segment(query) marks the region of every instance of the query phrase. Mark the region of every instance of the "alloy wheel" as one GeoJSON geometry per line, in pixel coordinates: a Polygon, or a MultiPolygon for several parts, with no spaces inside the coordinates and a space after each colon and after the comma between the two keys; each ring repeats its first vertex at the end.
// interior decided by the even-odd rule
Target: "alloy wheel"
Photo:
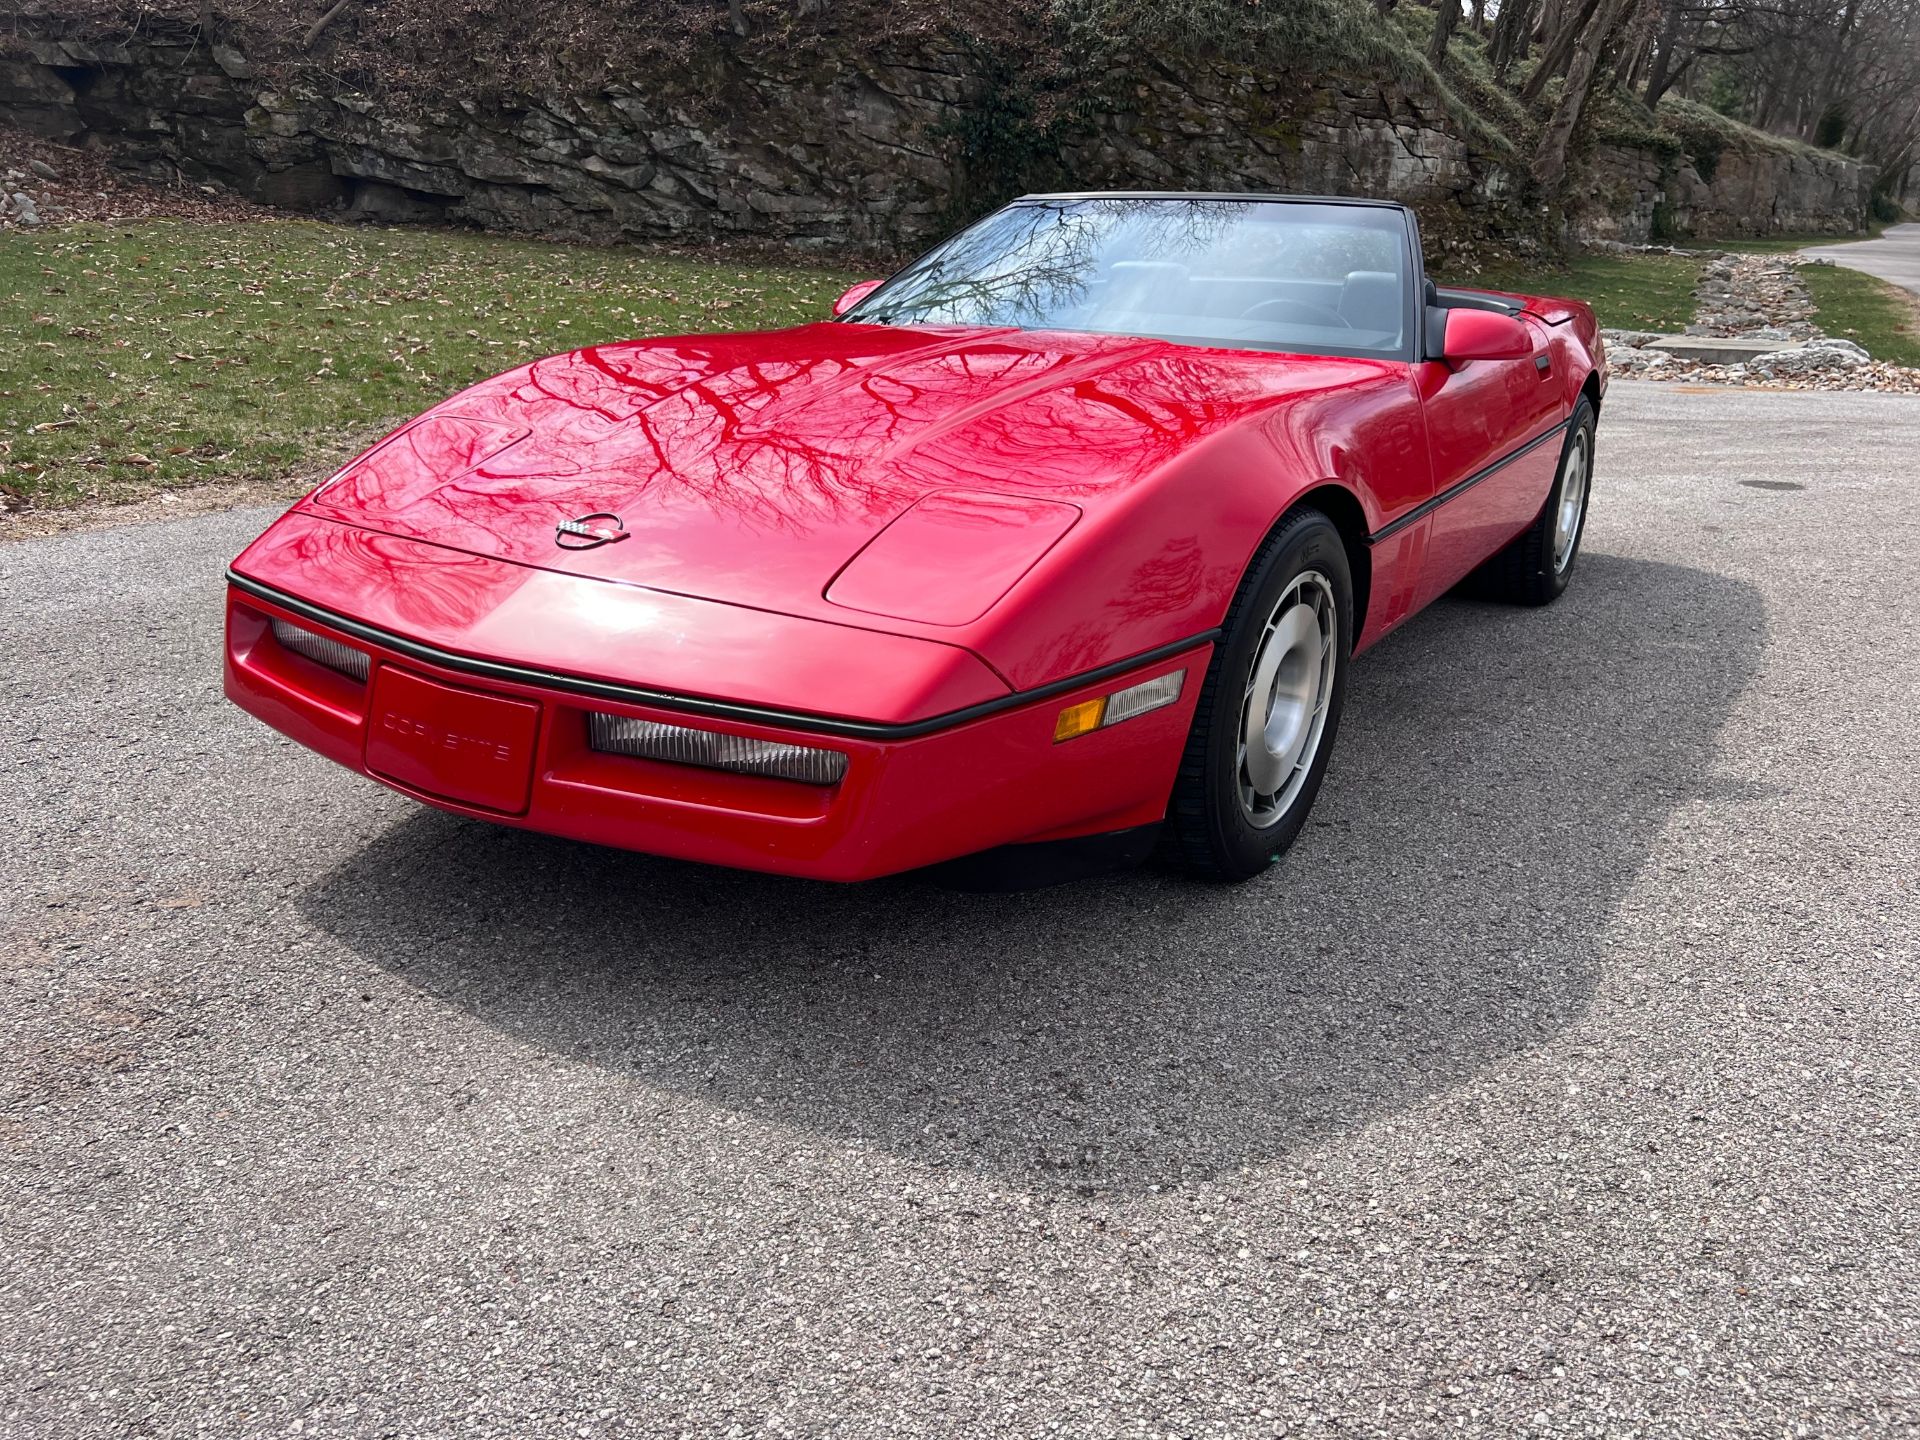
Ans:
{"type": "Polygon", "coordinates": [[[1307,569],[1289,583],[1264,626],[1243,696],[1238,753],[1238,792],[1242,810],[1255,829],[1269,828],[1284,816],[1306,782],[1319,749],[1336,675],[1339,617],[1333,589],[1325,574],[1307,569]]]}
{"type": "Polygon", "coordinates": [[[1590,435],[1582,429],[1575,436],[1566,458],[1556,513],[1553,540],[1553,564],[1556,575],[1564,572],[1570,563],[1578,543],[1585,515],[1590,465],[1590,435]]]}

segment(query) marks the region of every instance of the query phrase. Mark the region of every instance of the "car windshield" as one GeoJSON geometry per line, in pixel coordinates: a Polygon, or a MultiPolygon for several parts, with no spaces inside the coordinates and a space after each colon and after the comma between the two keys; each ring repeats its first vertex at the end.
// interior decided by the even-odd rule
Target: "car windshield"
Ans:
{"type": "Polygon", "coordinates": [[[1154,337],[1194,344],[1315,354],[1401,356],[1409,350],[1410,247],[1403,213],[1392,207],[1295,201],[1114,197],[1023,200],[983,219],[911,264],[847,313],[850,322],[896,325],[951,325],[1073,330],[1154,337]]]}

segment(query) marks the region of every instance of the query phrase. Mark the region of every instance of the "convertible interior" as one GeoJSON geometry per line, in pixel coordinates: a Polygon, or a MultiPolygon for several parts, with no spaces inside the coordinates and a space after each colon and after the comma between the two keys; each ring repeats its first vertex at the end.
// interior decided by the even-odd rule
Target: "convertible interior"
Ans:
{"type": "Polygon", "coordinates": [[[1397,348],[1401,344],[1404,319],[1401,276],[1391,271],[1359,269],[1331,279],[1276,278],[1254,274],[1195,273],[1182,262],[1163,260],[1119,260],[1088,279],[1078,302],[1056,310],[1052,323],[1065,327],[1133,331],[1170,337],[1246,341],[1288,348],[1336,347],[1373,350],[1397,348]]]}

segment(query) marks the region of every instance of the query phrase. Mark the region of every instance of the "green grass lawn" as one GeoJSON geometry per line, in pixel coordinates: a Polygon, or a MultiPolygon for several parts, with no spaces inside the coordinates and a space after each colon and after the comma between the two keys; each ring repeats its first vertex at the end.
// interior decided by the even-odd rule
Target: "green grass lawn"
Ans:
{"type": "Polygon", "coordinates": [[[1816,304],[1815,323],[1830,336],[1849,339],[1865,347],[1875,359],[1905,366],[1920,366],[1920,315],[1911,296],[1897,287],[1864,273],[1834,265],[1807,265],[1798,271],[1816,304]]]}
{"type": "Polygon", "coordinates": [[[1440,275],[1440,283],[1581,299],[1593,306],[1602,327],[1679,332],[1693,319],[1693,291],[1705,261],[1691,257],[1590,255],[1576,257],[1563,266],[1549,268],[1492,265],[1472,274],[1440,275]]]}
{"type": "Polygon", "coordinates": [[[698,262],[633,250],[584,248],[433,230],[359,230],[297,220],[213,226],[184,220],[0,234],[0,481],[39,505],[122,498],[205,482],[320,475],[387,428],[471,382],[544,354],[623,337],[785,325],[823,316],[850,277],[821,269],[698,262]]]}

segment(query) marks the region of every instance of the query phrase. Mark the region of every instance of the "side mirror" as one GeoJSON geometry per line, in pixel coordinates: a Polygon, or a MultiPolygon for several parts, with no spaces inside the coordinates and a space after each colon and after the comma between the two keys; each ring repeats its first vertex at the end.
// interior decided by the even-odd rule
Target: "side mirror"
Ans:
{"type": "Polygon", "coordinates": [[[1534,338],[1526,325],[1514,316],[1493,311],[1463,308],[1446,311],[1446,326],[1441,356],[1447,363],[1455,365],[1475,360],[1517,359],[1531,355],[1535,349],[1534,338]]]}
{"type": "Polygon", "coordinates": [[[857,283],[846,290],[832,305],[832,316],[841,317],[885,282],[874,278],[857,283]]]}

